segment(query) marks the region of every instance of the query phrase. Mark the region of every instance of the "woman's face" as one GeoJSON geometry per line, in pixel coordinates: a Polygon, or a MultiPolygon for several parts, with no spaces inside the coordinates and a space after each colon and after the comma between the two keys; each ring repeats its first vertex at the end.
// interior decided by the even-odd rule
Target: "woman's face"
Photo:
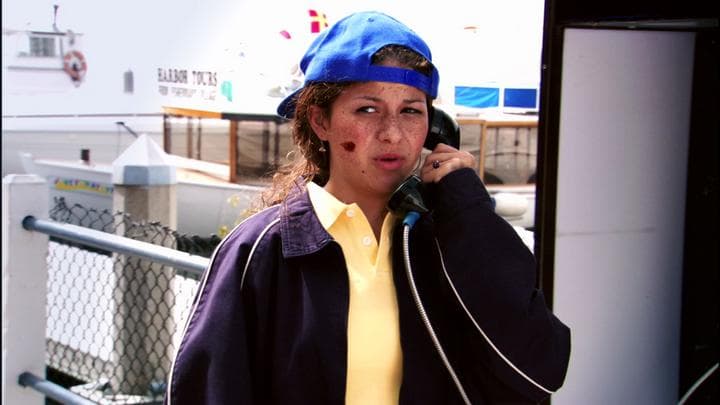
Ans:
{"type": "Polygon", "coordinates": [[[326,188],[338,198],[346,202],[356,201],[360,198],[374,197],[386,199],[415,168],[428,130],[428,111],[425,94],[417,88],[403,84],[380,82],[365,82],[348,86],[333,103],[327,116],[318,108],[311,108],[311,125],[320,139],[328,142],[330,146],[330,174],[326,188]]]}

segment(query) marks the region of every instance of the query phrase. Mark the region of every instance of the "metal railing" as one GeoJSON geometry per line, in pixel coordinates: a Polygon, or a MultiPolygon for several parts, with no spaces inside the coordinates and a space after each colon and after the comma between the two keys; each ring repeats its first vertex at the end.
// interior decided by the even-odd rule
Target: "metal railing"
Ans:
{"type": "MultiPolygon", "coordinates": [[[[140,260],[146,260],[164,268],[171,268],[178,276],[199,279],[209,263],[209,258],[191,254],[171,248],[73,224],[40,219],[33,216],[26,216],[22,221],[23,229],[39,232],[50,236],[56,240],[83,248],[115,253],[119,256],[125,256],[140,260]]],[[[119,384],[134,391],[138,391],[121,379],[115,378],[113,387],[102,388],[104,392],[87,390],[79,386],[80,390],[67,388],[26,371],[19,376],[18,383],[22,386],[44,393],[47,397],[65,404],[122,403],[156,403],[158,397],[164,390],[163,386],[153,387],[151,396],[143,396],[142,392],[134,392],[134,395],[123,395],[123,388],[117,388],[119,384]],[[119,402],[119,397],[134,398],[131,402],[119,402]]],[[[69,361],[89,364],[85,361],[88,356],[59,342],[53,341],[48,334],[48,350],[62,350],[61,356],[66,356],[70,353],[69,361]]],[[[167,333],[158,336],[158,332],[150,347],[156,347],[161,341],[163,348],[173,344],[167,333]]],[[[110,372],[112,379],[113,367],[93,357],[92,367],[100,367],[101,373],[110,372]]],[[[57,318],[57,313],[53,306],[48,306],[48,316],[57,318]]],[[[134,272],[148,270],[147,265],[131,269],[134,272]]],[[[130,362],[130,369],[135,370],[135,360],[126,357],[130,362]]],[[[147,286],[153,291],[161,286],[147,286]]],[[[55,358],[55,354],[49,353],[47,358],[55,358]]],[[[159,355],[149,351],[146,355],[159,355]]],[[[112,316],[126,316],[118,313],[112,316]]],[[[160,370],[160,376],[167,370],[160,370]]],[[[169,330],[170,335],[177,331],[169,330]]],[[[166,313],[173,310],[165,308],[166,313]]],[[[97,370],[89,374],[98,374],[97,370]]],[[[132,306],[131,311],[137,311],[132,306]]],[[[137,325],[130,328],[136,328],[141,325],[137,325]]],[[[132,351],[135,349],[123,349],[132,351]]],[[[171,293],[168,291],[161,294],[171,293]]]]}
{"type": "Polygon", "coordinates": [[[41,378],[29,372],[23,372],[18,379],[18,384],[24,387],[31,388],[42,393],[47,397],[63,404],[72,405],[95,405],[95,403],[61,386],[41,378]]]}
{"type": "Polygon", "coordinates": [[[135,240],[124,237],[70,224],[57,223],[52,221],[38,219],[32,216],[27,216],[22,221],[23,227],[27,230],[36,231],[72,242],[92,247],[116,252],[122,254],[134,256],[194,273],[197,276],[201,276],[209,262],[208,258],[192,255],[169,248],[135,240]]]}

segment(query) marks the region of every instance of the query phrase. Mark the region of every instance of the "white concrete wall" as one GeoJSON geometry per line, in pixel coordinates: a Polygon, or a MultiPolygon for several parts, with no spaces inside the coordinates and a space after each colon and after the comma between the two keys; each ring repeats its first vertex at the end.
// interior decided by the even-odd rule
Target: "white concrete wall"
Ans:
{"type": "Polygon", "coordinates": [[[2,185],[2,383],[2,404],[40,405],[45,403],[44,395],[36,391],[18,385],[18,376],[23,372],[28,371],[43,379],[45,375],[45,350],[47,267],[48,236],[41,233],[24,230],[21,225],[23,218],[29,214],[41,219],[46,219],[48,215],[47,206],[48,188],[43,178],[33,175],[10,175],[3,178],[2,185]]]}
{"type": "Polygon", "coordinates": [[[572,329],[572,352],[566,384],[553,398],[553,405],[576,404],[675,404],[678,398],[680,316],[686,174],[694,37],[693,33],[620,30],[566,29],[564,42],[559,139],[554,310],[572,329]]]}

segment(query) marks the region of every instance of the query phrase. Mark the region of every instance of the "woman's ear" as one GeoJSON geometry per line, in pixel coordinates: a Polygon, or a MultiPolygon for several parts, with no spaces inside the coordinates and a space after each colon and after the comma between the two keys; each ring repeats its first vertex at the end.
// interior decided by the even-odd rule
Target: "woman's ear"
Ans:
{"type": "Polygon", "coordinates": [[[325,110],[318,106],[314,105],[309,107],[309,122],[313,130],[318,137],[322,141],[328,141],[327,131],[328,132],[327,124],[327,120],[325,110]]]}

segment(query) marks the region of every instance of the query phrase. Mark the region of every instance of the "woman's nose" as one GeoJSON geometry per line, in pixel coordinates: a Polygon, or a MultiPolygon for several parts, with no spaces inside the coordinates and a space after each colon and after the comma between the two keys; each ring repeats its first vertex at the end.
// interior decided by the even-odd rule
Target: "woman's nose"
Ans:
{"type": "Polygon", "coordinates": [[[393,143],[398,141],[403,137],[403,132],[400,121],[395,117],[390,116],[384,117],[378,134],[378,138],[380,141],[393,143]]]}

